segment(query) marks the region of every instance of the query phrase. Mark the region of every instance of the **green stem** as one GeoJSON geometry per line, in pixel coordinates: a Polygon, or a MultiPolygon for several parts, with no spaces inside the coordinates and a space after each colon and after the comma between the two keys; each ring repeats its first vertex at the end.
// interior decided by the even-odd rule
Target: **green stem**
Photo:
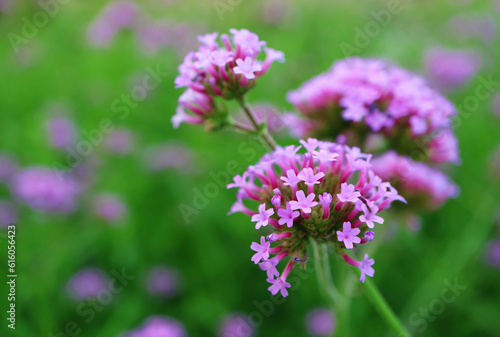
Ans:
{"type": "Polygon", "coordinates": [[[268,132],[267,127],[262,130],[262,129],[258,122],[257,117],[243,96],[241,96],[236,98],[238,103],[250,121],[253,127],[255,132],[258,132],[261,137],[263,141],[269,148],[272,152],[276,147],[276,143],[273,138],[268,132]]]}
{"type": "Polygon", "coordinates": [[[366,296],[367,296],[381,316],[386,322],[398,335],[398,337],[410,337],[410,335],[404,326],[399,319],[392,310],[374,283],[370,279],[366,279],[364,283],[364,287],[366,296]]]}
{"type": "Polygon", "coordinates": [[[344,306],[344,298],[338,291],[334,285],[331,275],[328,251],[328,246],[324,244],[320,246],[315,240],[311,239],[311,243],[313,247],[315,262],[315,266],[320,290],[322,294],[326,299],[330,308],[337,318],[336,332],[338,336],[347,337],[349,334],[348,316],[344,306]]]}

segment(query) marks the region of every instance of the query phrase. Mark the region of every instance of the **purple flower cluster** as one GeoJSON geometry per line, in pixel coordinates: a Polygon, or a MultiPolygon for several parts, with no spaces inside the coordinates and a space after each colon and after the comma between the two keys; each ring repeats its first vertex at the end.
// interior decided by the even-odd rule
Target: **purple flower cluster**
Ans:
{"type": "Polygon", "coordinates": [[[464,84],[474,76],[476,75],[482,63],[480,55],[476,51],[453,50],[437,47],[426,51],[425,60],[429,81],[439,88],[445,90],[456,88],[464,84]]]}
{"type": "Polygon", "coordinates": [[[373,172],[383,179],[390,181],[393,186],[405,197],[413,208],[428,209],[435,209],[440,208],[447,199],[456,197],[459,192],[458,188],[444,173],[437,169],[420,162],[416,162],[407,157],[397,155],[394,151],[390,151],[385,154],[372,160],[372,168],[373,172]]]}
{"type": "Polygon", "coordinates": [[[132,1],[117,1],[109,4],[100,14],[88,29],[87,36],[88,39],[91,44],[98,47],[109,45],[115,36],[121,29],[133,27],[138,21],[140,12],[136,4],[132,1]]]}
{"type": "Polygon", "coordinates": [[[150,270],[147,279],[147,288],[150,294],[168,298],[175,296],[179,292],[180,286],[180,276],[177,270],[169,268],[162,266],[156,266],[150,270]]]}
{"type": "Polygon", "coordinates": [[[154,316],[146,320],[141,327],[126,334],[125,337],[184,337],[187,335],[184,326],[178,321],[168,317],[158,316],[154,316]]]}
{"type": "Polygon", "coordinates": [[[219,33],[208,34],[197,37],[201,44],[198,51],[188,53],[179,67],[179,74],[175,80],[176,88],[187,87],[186,91],[178,99],[179,106],[171,121],[176,129],[183,122],[194,124],[201,124],[206,123],[209,128],[223,125],[226,113],[224,107],[216,105],[214,98],[219,97],[226,99],[239,98],[255,86],[257,79],[266,73],[273,62],[277,61],[284,62],[284,53],[265,47],[266,42],[260,40],[257,35],[245,29],[238,30],[230,29],[231,37],[226,34],[220,36],[221,46],[217,40],[219,33]],[[258,60],[263,48],[267,57],[262,61],[258,60]],[[186,108],[191,114],[186,113],[186,108]]]}
{"type": "Polygon", "coordinates": [[[109,194],[100,194],[93,198],[91,209],[94,215],[110,223],[116,223],[124,217],[126,213],[126,207],[121,198],[115,195],[109,194]]]}
{"type": "MultiPolygon", "coordinates": [[[[389,147],[402,154],[408,154],[415,150],[433,151],[433,139],[443,132],[454,139],[450,126],[450,118],[456,114],[455,108],[449,101],[427,85],[424,80],[407,71],[379,60],[354,57],[336,62],[330,70],[306,82],[297,90],[288,93],[288,99],[308,120],[304,121],[293,115],[287,117],[290,126],[298,137],[313,136],[324,138],[334,138],[341,135],[347,139],[347,144],[363,146],[368,136],[375,134],[381,135],[387,140],[389,147]]],[[[449,161],[458,158],[458,150],[452,141],[448,141],[446,150],[450,153],[444,153],[428,159],[432,161],[449,161]]]]}
{"type": "Polygon", "coordinates": [[[256,165],[249,167],[243,175],[237,175],[227,188],[238,188],[237,200],[229,213],[242,212],[250,216],[257,229],[271,225],[275,231],[267,236],[262,236],[259,243],[252,243],[251,248],[257,253],[250,259],[267,273],[267,281],[271,283],[269,291],[274,295],[280,292],[284,296],[288,295],[287,288],[291,286],[286,279],[295,264],[303,264],[307,259],[306,247],[310,238],[320,242],[332,242],[348,264],[361,268],[361,281],[365,282],[365,275],[374,276],[373,261],[366,253],[364,260],[359,262],[349,257],[344,251],[373,240],[375,223],[382,224],[385,220],[376,214],[387,208],[396,200],[406,202],[389,182],[384,182],[369,169],[370,165],[371,155],[363,153],[358,149],[310,138],[306,141],[300,140],[301,146],[288,146],[284,148],[277,148],[273,153],[265,155],[256,165]],[[276,268],[279,262],[287,257],[289,259],[281,275],[276,268]],[[303,146],[307,152],[303,154],[297,153],[303,146]],[[249,208],[249,204],[253,204],[255,208],[249,208]]]}
{"type": "Polygon", "coordinates": [[[254,336],[255,330],[254,326],[251,323],[248,318],[240,314],[233,314],[224,318],[224,319],[219,329],[219,337],[250,337],[254,336]]]}
{"type": "Polygon", "coordinates": [[[306,317],[306,325],[309,335],[314,336],[330,336],[334,333],[335,329],[335,317],[333,313],[329,310],[325,309],[316,309],[309,311],[306,317]]]}
{"type": "Polygon", "coordinates": [[[84,300],[89,297],[95,297],[103,290],[107,289],[108,278],[100,269],[91,267],[81,270],[70,279],[67,284],[67,291],[72,298],[76,300],[84,300]]]}
{"type": "Polygon", "coordinates": [[[19,171],[12,179],[12,193],[18,200],[22,201],[32,208],[45,212],[52,213],[68,213],[73,212],[76,208],[77,202],[77,198],[81,191],[81,188],[77,182],[72,176],[58,173],[47,168],[39,167],[33,167],[19,171]]]}
{"type": "Polygon", "coordinates": [[[56,148],[65,148],[74,144],[76,139],[76,135],[75,126],[72,120],[67,118],[58,116],[49,119],[46,123],[46,127],[48,132],[50,144],[56,148]]]}

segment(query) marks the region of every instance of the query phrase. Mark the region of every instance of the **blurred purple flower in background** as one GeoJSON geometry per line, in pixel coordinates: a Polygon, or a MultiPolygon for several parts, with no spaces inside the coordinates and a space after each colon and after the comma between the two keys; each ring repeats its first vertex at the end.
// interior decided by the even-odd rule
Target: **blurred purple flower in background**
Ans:
{"type": "Polygon", "coordinates": [[[17,223],[18,216],[16,208],[14,203],[10,201],[5,200],[1,200],[0,203],[0,227],[6,227],[17,223]]]}
{"type": "Polygon", "coordinates": [[[231,314],[233,315],[226,316],[222,322],[220,326],[218,336],[221,337],[250,337],[254,335],[255,330],[253,326],[245,316],[240,314],[231,314]]]}
{"type": "Polygon", "coordinates": [[[452,89],[461,86],[477,74],[482,64],[481,56],[477,52],[468,50],[457,50],[447,49],[440,47],[436,47],[427,51],[425,55],[425,64],[429,81],[439,89],[446,90],[452,89]]]}
{"type": "Polygon", "coordinates": [[[313,336],[331,336],[335,329],[335,317],[333,313],[329,310],[325,309],[314,309],[309,312],[306,317],[306,325],[308,333],[313,336]]]}
{"type": "Polygon", "coordinates": [[[25,203],[32,208],[43,212],[56,213],[68,213],[74,211],[77,205],[77,198],[82,189],[74,178],[67,174],[61,174],[44,167],[30,167],[19,172],[12,178],[12,192],[15,197],[25,203]]]}
{"type": "Polygon", "coordinates": [[[176,169],[182,172],[192,172],[193,168],[193,154],[187,147],[179,143],[167,143],[159,145],[153,146],[146,150],[145,158],[145,162],[148,169],[153,172],[161,171],[167,169],[176,169]]]}
{"type": "Polygon", "coordinates": [[[458,186],[452,183],[450,179],[443,173],[436,168],[432,168],[421,162],[414,162],[410,158],[402,156],[398,156],[394,151],[390,151],[385,154],[372,160],[372,169],[374,173],[384,180],[389,180],[394,187],[408,200],[408,207],[415,207],[433,210],[439,208],[446,200],[457,196],[459,192],[458,186]]]}
{"type": "Polygon", "coordinates": [[[126,129],[116,129],[106,136],[104,143],[105,147],[109,150],[118,154],[127,154],[131,152],[133,146],[133,142],[134,138],[132,132],[126,129]]]}
{"type": "Polygon", "coordinates": [[[489,241],[487,254],[486,258],[486,262],[492,266],[499,268],[500,268],[500,240],[499,239],[495,240],[489,241]]]}
{"type": "Polygon", "coordinates": [[[149,292],[153,295],[169,298],[173,297],[179,293],[181,285],[181,278],[179,273],[174,269],[162,266],[156,266],[151,269],[148,274],[147,279],[147,288],[149,292]]]}
{"type": "Polygon", "coordinates": [[[168,317],[160,316],[153,316],[146,320],[141,327],[126,334],[125,337],[183,337],[187,336],[184,326],[178,321],[168,317]]]}
{"type": "Polygon", "coordinates": [[[88,28],[87,33],[87,38],[90,44],[96,47],[103,47],[108,46],[119,31],[124,28],[130,28],[134,26],[138,20],[140,15],[140,11],[135,3],[130,1],[116,1],[105,7],[88,28]]]}
{"type": "Polygon", "coordinates": [[[491,103],[492,105],[493,112],[500,118],[500,92],[498,92],[493,98],[491,103]]]}
{"type": "Polygon", "coordinates": [[[82,270],[77,273],[69,280],[67,284],[66,289],[68,293],[73,299],[78,300],[84,300],[89,297],[95,297],[103,290],[107,288],[108,278],[100,269],[94,267],[90,267],[82,270]]]}
{"type": "Polygon", "coordinates": [[[173,36],[174,30],[172,26],[169,22],[163,21],[156,22],[140,25],[136,30],[137,38],[142,48],[145,52],[150,53],[155,52],[164,47],[172,45],[173,41],[175,38],[174,34],[173,36]]]}
{"type": "Polygon", "coordinates": [[[0,182],[5,182],[9,180],[17,170],[18,166],[12,158],[8,155],[3,154],[1,155],[0,156],[0,182]]]}
{"type": "Polygon", "coordinates": [[[450,20],[449,25],[449,29],[452,34],[458,39],[462,40],[464,39],[477,37],[487,43],[491,42],[494,38],[496,34],[496,30],[495,19],[490,16],[458,15],[450,20]]]}
{"type": "Polygon", "coordinates": [[[58,148],[64,148],[73,145],[75,142],[76,137],[75,126],[73,122],[69,119],[65,117],[58,116],[56,117],[52,117],[46,122],[46,126],[51,146],[58,148]]]}
{"type": "Polygon", "coordinates": [[[113,223],[118,221],[122,219],[126,213],[126,207],[122,200],[118,196],[110,194],[101,194],[93,198],[91,209],[93,214],[102,219],[108,222],[113,223]]]}
{"type": "Polygon", "coordinates": [[[289,1],[283,0],[269,0],[262,3],[261,13],[259,13],[262,17],[263,21],[269,24],[278,25],[282,24],[290,13],[293,3],[289,1]]]}
{"type": "Polygon", "coordinates": [[[13,0],[0,0],[0,12],[5,13],[9,11],[12,1],[13,0]]]}

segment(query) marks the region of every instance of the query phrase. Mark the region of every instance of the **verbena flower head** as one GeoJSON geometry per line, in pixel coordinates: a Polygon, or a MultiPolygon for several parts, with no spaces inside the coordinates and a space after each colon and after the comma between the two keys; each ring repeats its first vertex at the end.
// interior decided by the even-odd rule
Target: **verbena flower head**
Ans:
{"type": "Polygon", "coordinates": [[[130,153],[132,151],[134,143],[134,137],[131,131],[127,129],[118,129],[113,131],[108,135],[106,137],[104,143],[105,147],[109,150],[118,154],[122,154],[122,155],[130,153]]]}
{"type": "Polygon", "coordinates": [[[125,205],[123,201],[118,196],[111,194],[102,194],[95,196],[92,202],[91,209],[93,214],[98,217],[110,223],[115,223],[122,219],[125,215],[127,210],[125,205]]]}
{"type": "Polygon", "coordinates": [[[166,298],[171,298],[178,294],[181,286],[181,282],[180,275],[177,270],[170,268],[162,266],[154,266],[149,272],[147,278],[147,288],[150,294],[166,298]]]}
{"type": "Polygon", "coordinates": [[[425,60],[429,80],[437,87],[444,90],[448,90],[462,85],[476,75],[481,65],[481,57],[477,52],[464,50],[454,50],[437,47],[426,51],[425,60]]]}
{"type": "MultiPolygon", "coordinates": [[[[416,150],[423,151],[431,161],[450,161],[458,158],[458,151],[455,143],[448,141],[452,154],[430,157],[428,153],[431,141],[440,133],[448,130],[448,136],[454,138],[450,128],[450,118],[456,114],[454,106],[445,98],[426,84],[422,79],[407,71],[379,60],[354,57],[336,62],[330,70],[313,78],[305,83],[298,89],[288,93],[288,99],[307,120],[303,120],[292,114],[285,117],[293,133],[300,137],[313,136],[324,139],[342,136],[349,145],[365,146],[368,136],[377,135],[385,139],[387,147],[403,154],[409,154],[416,150]]],[[[385,152],[386,148],[380,150],[385,152]]]]}
{"type": "Polygon", "coordinates": [[[231,37],[223,33],[218,42],[218,32],[199,36],[198,39],[201,44],[197,51],[188,53],[179,67],[179,74],[175,80],[176,88],[187,88],[178,100],[179,106],[172,122],[176,129],[182,121],[194,124],[206,124],[209,129],[222,126],[226,117],[225,107],[221,104],[216,104],[214,98],[219,97],[230,99],[240,97],[254,87],[258,78],[265,74],[274,61],[284,62],[284,53],[265,47],[266,41],[260,41],[257,35],[245,29],[238,30],[230,29],[231,37]],[[266,56],[261,58],[263,49],[266,56]]]}
{"type": "Polygon", "coordinates": [[[160,316],[153,316],[146,320],[141,327],[126,334],[125,337],[186,337],[187,335],[183,324],[174,319],[168,317],[160,316]]]}
{"type": "Polygon", "coordinates": [[[279,292],[286,297],[290,286],[285,280],[296,263],[303,265],[307,259],[306,247],[310,238],[319,242],[332,242],[348,264],[361,268],[363,275],[373,276],[373,269],[366,259],[360,262],[354,260],[347,255],[346,251],[373,240],[373,232],[367,230],[384,221],[377,213],[387,208],[396,200],[405,201],[388,182],[384,182],[370,170],[371,155],[362,153],[359,149],[309,138],[307,141],[301,140],[302,146],[288,146],[284,148],[277,148],[273,153],[265,155],[256,165],[251,166],[241,175],[234,177],[234,183],[229,184],[228,188],[238,188],[237,201],[232,208],[231,213],[242,212],[250,216],[259,231],[263,226],[272,229],[272,234],[260,237],[260,243],[253,242],[250,248],[255,252],[251,260],[267,273],[268,282],[273,283],[268,289],[274,294],[279,292]],[[279,262],[286,259],[287,263],[282,274],[276,269],[279,262]],[[303,146],[306,153],[298,153],[303,146]]]}
{"type": "Polygon", "coordinates": [[[47,168],[39,167],[33,167],[19,171],[12,179],[12,193],[18,199],[24,202],[32,208],[41,211],[51,213],[69,213],[76,210],[77,198],[82,189],[75,179],[70,175],[57,173],[47,168]]]}
{"type": "Polygon", "coordinates": [[[415,210],[434,210],[440,208],[447,199],[456,197],[459,192],[459,188],[450,180],[448,176],[436,168],[432,168],[423,163],[412,161],[410,158],[397,155],[394,151],[390,151],[385,154],[372,160],[372,168],[373,172],[383,179],[390,181],[393,186],[407,199],[410,207],[415,210]]]}
{"type": "Polygon", "coordinates": [[[335,316],[330,310],[326,309],[315,309],[308,312],[306,318],[306,327],[309,335],[314,336],[330,336],[334,333],[335,329],[335,316]]]}
{"type": "Polygon", "coordinates": [[[49,119],[46,123],[46,127],[48,132],[49,140],[51,145],[56,148],[64,148],[72,145],[75,143],[76,137],[75,125],[70,119],[63,117],[54,117],[49,119]]]}
{"type": "Polygon", "coordinates": [[[81,270],[70,279],[67,284],[67,291],[72,298],[76,300],[84,300],[90,297],[95,297],[102,291],[107,290],[108,278],[100,269],[91,267],[81,270]]]}
{"type": "Polygon", "coordinates": [[[220,326],[218,336],[221,337],[250,337],[254,336],[255,330],[254,326],[248,318],[243,315],[239,314],[232,314],[225,317],[220,326]]]}

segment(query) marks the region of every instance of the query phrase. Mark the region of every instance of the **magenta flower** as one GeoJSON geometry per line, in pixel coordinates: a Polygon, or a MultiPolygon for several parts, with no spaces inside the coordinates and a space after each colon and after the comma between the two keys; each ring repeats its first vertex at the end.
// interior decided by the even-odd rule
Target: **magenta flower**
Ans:
{"type": "Polygon", "coordinates": [[[169,267],[161,266],[155,266],[148,272],[147,279],[147,289],[151,295],[167,298],[173,297],[178,294],[181,287],[181,279],[180,275],[178,271],[169,267]]]}
{"type": "Polygon", "coordinates": [[[337,235],[338,239],[339,242],[343,242],[346,248],[348,249],[352,249],[354,248],[353,243],[357,244],[361,242],[361,240],[357,235],[361,232],[359,228],[351,228],[351,223],[349,222],[344,222],[343,227],[343,231],[337,231],[337,235]]]}
{"type": "Polygon", "coordinates": [[[240,74],[244,75],[247,79],[252,79],[256,78],[254,73],[259,71],[262,70],[262,66],[258,63],[254,63],[254,60],[250,57],[246,57],[245,60],[239,59],[235,61],[237,65],[237,66],[233,68],[234,73],[236,74],[240,74]]]}
{"type": "MultiPolygon", "coordinates": [[[[281,292],[283,296],[287,295],[287,277],[295,265],[307,263],[307,246],[310,239],[331,243],[348,264],[359,268],[360,262],[349,257],[346,252],[356,246],[368,243],[373,239],[373,232],[368,230],[376,223],[382,223],[383,219],[378,216],[379,212],[391,206],[393,201],[405,201],[389,183],[384,181],[370,170],[371,155],[364,154],[359,149],[313,139],[301,142],[306,153],[299,153],[300,147],[292,146],[277,149],[270,154],[266,154],[258,163],[249,167],[241,176],[237,175],[227,188],[238,188],[236,204],[231,209],[248,215],[258,224],[257,229],[269,223],[273,226],[273,232],[267,236],[267,241],[261,238],[261,244],[253,243],[251,248],[257,253],[251,258],[252,262],[261,261],[258,266],[267,273],[268,281],[274,284],[268,289],[274,294],[281,292]],[[312,155],[314,151],[324,151],[323,156],[337,159],[325,161],[312,155]],[[315,191],[306,197],[307,183],[314,185],[315,191]],[[324,165],[324,176],[312,178],[315,172],[320,172],[320,165],[324,165]],[[277,266],[283,260],[287,261],[280,276],[277,266]],[[251,205],[259,204],[257,212],[251,205]],[[345,202],[332,196],[340,195],[345,202]],[[304,175],[303,180],[299,179],[297,174],[304,175]],[[317,194],[319,202],[315,200],[317,194]]],[[[365,268],[368,276],[370,271],[365,268]]]]}
{"type": "Polygon", "coordinates": [[[355,203],[361,195],[359,191],[357,191],[354,185],[345,183],[341,183],[341,193],[337,194],[337,198],[342,202],[350,202],[355,203]]]}
{"type": "MultiPolygon", "coordinates": [[[[347,144],[359,146],[365,148],[372,137],[377,136],[386,142],[379,142],[378,152],[383,152],[391,148],[402,154],[431,149],[433,141],[438,133],[445,132],[455,140],[451,127],[451,118],[456,115],[456,110],[450,101],[431,88],[420,78],[402,69],[379,60],[375,60],[353,57],[335,63],[330,70],[304,83],[301,88],[288,93],[288,99],[305,119],[292,114],[286,114],[285,120],[292,133],[301,137],[336,138],[340,136],[346,140],[347,144]]],[[[432,156],[430,152],[426,160],[433,162],[454,161],[458,156],[458,147],[449,147],[447,157],[432,156]]]]}
{"type": "Polygon", "coordinates": [[[275,256],[274,258],[267,260],[264,261],[260,263],[259,264],[260,269],[267,272],[267,278],[269,279],[273,279],[276,275],[276,277],[280,275],[280,274],[276,268],[276,267],[279,262],[279,261],[275,256]]]}
{"type": "Polygon", "coordinates": [[[431,81],[438,87],[442,89],[452,89],[460,86],[464,84],[478,73],[482,63],[480,55],[476,51],[453,50],[436,47],[427,51],[425,57],[425,61],[428,75],[431,81]]]}
{"type": "Polygon", "coordinates": [[[293,211],[299,209],[303,212],[307,214],[312,212],[312,207],[318,205],[318,202],[314,201],[315,197],[315,193],[311,193],[306,197],[304,192],[301,190],[296,193],[297,201],[293,201],[295,200],[289,202],[291,207],[293,211]]]}
{"type": "Polygon", "coordinates": [[[187,334],[183,325],[178,321],[168,317],[158,316],[153,316],[145,321],[141,327],[126,334],[125,337],[154,337],[158,336],[173,337],[186,337],[187,334]]]}
{"type": "Polygon", "coordinates": [[[88,268],[80,271],[71,278],[68,282],[66,288],[69,295],[74,299],[79,301],[87,299],[89,297],[96,297],[102,291],[107,291],[108,283],[108,278],[100,269],[96,268],[88,268]]]}
{"type": "Polygon", "coordinates": [[[374,259],[369,259],[369,258],[368,254],[365,254],[364,257],[363,261],[359,262],[359,269],[361,270],[361,274],[360,281],[364,283],[365,281],[365,276],[368,275],[369,277],[373,277],[375,272],[375,271],[371,266],[375,263],[374,259]]]}
{"type": "Polygon", "coordinates": [[[374,205],[370,207],[370,210],[365,204],[361,204],[361,210],[365,213],[362,215],[360,215],[359,220],[362,222],[366,223],[369,228],[374,228],[374,222],[381,224],[385,223],[384,222],[384,219],[379,216],[375,215],[378,211],[378,207],[374,205]]]}
{"type": "Polygon", "coordinates": [[[260,240],[260,244],[253,242],[250,247],[253,250],[257,252],[251,259],[255,264],[257,264],[262,260],[266,260],[269,258],[269,254],[270,242],[267,242],[265,237],[263,235],[260,240]]]}
{"type": "Polygon", "coordinates": [[[114,223],[122,219],[126,212],[126,207],[122,200],[118,196],[110,194],[100,194],[94,198],[91,208],[93,214],[102,219],[110,223],[114,223]]]}
{"type": "Polygon", "coordinates": [[[306,317],[306,325],[309,335],[314,336],[330,336],[334,334],[335,328],[335,317],[333,313],[329,310],[325,309],[316,309],[309,311],[306,317]]]}
{"type": "Polygon", "coordinates": [[[270,209],[266,210],[266,204],[261,204],[259,207],[259,213],[256,214],[252,216],[252,222],[257,222],[255,228],[258,229],[262,226],[266,226],[269,222],[269,217],[274,214],[274,210],[270,209]]]}
{"type": "Polygon", "coordinates": [[[250,337],[254,336],[255,329],[253,324],[251,320],[246,316],[238,314],[233,314],[226,317],[220,325],[218,337],[250,337]]]}
{"type": "Polygon", "coordinates": [[[291,205],[288,201],[288,203],[286,203],[286,209],[279,209],[277,214],[281,217],[278,222],[280,226],[286,223],[287,227],[289,228],[293,226],[293,219],[297,218],[300,214],[301,213],[297,211],[293,211],[291,205]]]}
{"type": "Polygon", "coordinates": [[[287,297],[289,292],[285,289],[291,287],[291,284],[286,282],[281,278],[279,277],[274,280],[271,281],[272,285],[267,289],[273,294],[271,295],[276,295],[279,291],[283,297],[287,297]]]}
{"type": "Polygon", "coordinates": [[[189,115],[184,109],[176,111],[176,117],[172,119],[173,127],[178,127],[180,123],[185,122],[195,124],[205,124],[208,131],[224,127],[227,123],[227,108],[222,104],[217,103],[215,99],[220,97],[226,100],[241,97],[256,85],[256,80],[267,72],[272,63],[284,60],[282,53],[271,49],[266,49],[266,57],[263,62],[258,59],[266,42],[259,40],[258,36],[245,29],[239,30],[231,29],[232,37],[225,34],[220,35],[221,47],[217,41],[217,33],[197,37],[202,44],[196,52],[189,52],[185,57],[183,62],[178,68],[179,74],[175,80],[176,88],[186,87],[190,94],[182,95],[179,104],[189,111],[189,115]]]}
{"type": "Polygon", "coordinates": [[[375,233],[371,231],[367,231],[366,233],[365,231],[364,239],[371,242],[372,241],[373,241],[375,233]]]}
{"type": "Polygon", "coordinates": [[[77,202],[77,198],[81,192],[81,188],[75,179],[71,175],[60,172],[53,171],[47,168],[37,167],[33,167],[22,170],[13,176],[12,181],[12,192],[15,197],[25,203],[32,208],[43,212],[54,213],[69,213],[76,210],[77,202]]]}
{"type": "Polygon", "coordinates": [[[372,170],[383,179],[390,180],[394,187],[403,194],[408,201],[410,206],[416,211],[422,210],[434,210],[440,208],[448,199],[456,197],[459,192],[458,187],[442,172],[436,168],[432,168],[423,163],[412,161],[410,158],[397,155],[394,151],[390,151],[385,154],[377,158],[372,161],[372,170]]]}
{"type": "Polygon", "coordinates": [[[303,181],[308,187],[308,193],[313,193],[313,189],[315,184],[320,184],[319,180],[325,176],[324,172],[320,172],[316,174],[315,175],[312,169],[312,168],[307,167],[303,169],[302,169],[296,177],[303,181]]]}
{"type": "Polygon", "coordinates": [[[75,144],[76,134],[74,123],[70,119],[62,117],[55,117],[50,119],[46,123],[46,127],[48,132],[50,143],[53,147],[58,148],[63,148],[75,144]]]}

